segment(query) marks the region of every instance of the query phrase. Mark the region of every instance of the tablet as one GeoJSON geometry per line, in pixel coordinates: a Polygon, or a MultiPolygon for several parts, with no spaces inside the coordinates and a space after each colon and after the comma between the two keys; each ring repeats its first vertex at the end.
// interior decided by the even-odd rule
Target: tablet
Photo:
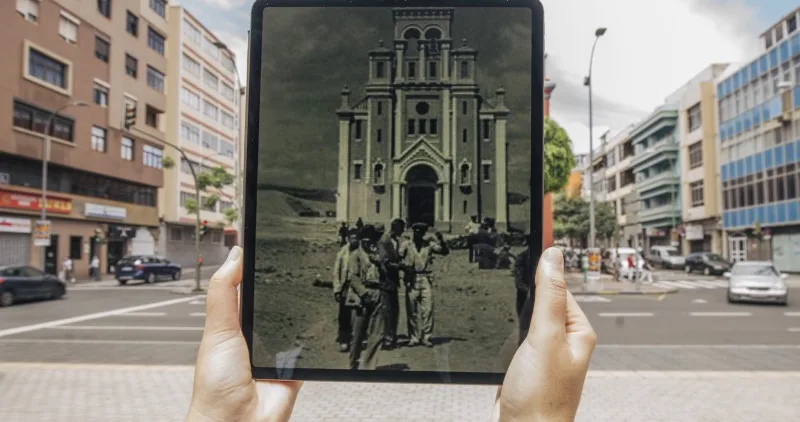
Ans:
{"type": "Polygon", "coordinates": [[[244,229],[245,263],[242,288],[242,328],[250,349],[254,379],[499,384],[530,322],[532,269],[541,252],[543,181],[543,11],[537,0],[383,1],[271,0],[254,3],[250,36],[244,229]]]}

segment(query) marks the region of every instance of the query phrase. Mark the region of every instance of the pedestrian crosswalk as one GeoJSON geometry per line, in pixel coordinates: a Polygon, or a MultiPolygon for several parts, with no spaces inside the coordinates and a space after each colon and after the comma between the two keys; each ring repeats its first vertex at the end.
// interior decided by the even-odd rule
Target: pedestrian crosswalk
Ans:
{"type": "Polygon", "coordinates": [[[680,289],[691,290],[714,289],[728,288],[728,280],[677,280],[673,281],[661,280],[654,282],[652,286],[671,289],[675,288],[680,289]]]}

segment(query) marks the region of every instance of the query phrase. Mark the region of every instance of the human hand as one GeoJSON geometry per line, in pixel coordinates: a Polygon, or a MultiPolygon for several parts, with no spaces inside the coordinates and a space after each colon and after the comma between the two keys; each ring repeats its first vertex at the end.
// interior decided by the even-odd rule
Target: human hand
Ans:
{"type": "Polygon", "coordinates": [[[192,399],[186,421],[288,421],[302,382],[262,381],[253,381],[248,348],[242,333],[239,318],[239,308],[237,286],[241,283],[243,258],[242,249],[237,246],[233,248],[223,266],[212,276],[206,298],[206,317],[205,326],[196,361],[192,399]]]}
{"type": "Polygon", "coordinates": [[[596,334],[585,315],[567,288],[564,275],[563,258],[561,251],[556,248],[548,248],[540,259],[535,278],[535,299],[531,325],[527,336],[518,349],[508,368],[506,377],[498,393],[492,417],[492,421],[573,421],[577,412],[590,359],[596,343],[596,334]]]}

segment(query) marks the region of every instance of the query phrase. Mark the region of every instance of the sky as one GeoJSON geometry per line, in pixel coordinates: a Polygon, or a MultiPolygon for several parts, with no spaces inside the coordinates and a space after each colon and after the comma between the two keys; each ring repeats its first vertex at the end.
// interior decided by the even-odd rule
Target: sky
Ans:
{"type": "MultiPolygon", "coordinates": [[[[587,73],[595,28],[608,27],[608,32],[598,43],[593,66],[594,98],[594,141],[606,132],[616,133],[637,122],[662,103],[664,99],[711,63],[738,63],[753,57],[759,49],[758,36],[773,23],[797,7],[797,0],[602,0],[542,0],[545,11],[545,43],[548,56],[546,67],[547,76],[558,84],[551,101],[551,117],[564,127],[572,140],[576,153],[589,152],[588,93],[582,82],[587,73]]],[[[251,0],[177,0],[222,39],[237,54],[237,64],[244,79],[247,66],[247,31],[249,27],[251,0]]]]}

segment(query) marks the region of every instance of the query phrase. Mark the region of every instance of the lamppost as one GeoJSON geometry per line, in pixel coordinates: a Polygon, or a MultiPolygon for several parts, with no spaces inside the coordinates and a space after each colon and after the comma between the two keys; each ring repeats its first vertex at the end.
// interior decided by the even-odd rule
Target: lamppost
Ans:
{"type": "MultiPolygon", "coordinates": [[[[51,146],[51,138],[52,128],[55,117],[59,112],[71,107],[89,107],[88,103],[81,101],[75,101],[70,103],[63,105],[52,112],[48,118],[45,127],[45,132],[43,141],[42,164],[41,208],[41,212],[40,217],[42,222],[46,221],[47,215],[47,184],[48,164],[51,146]]],[[[45,271],[46,265],[46,246],[43,245],[41,254],[42,256],[42,270],[45,271]]]]}
{"type": "MultiPolygon", "coordinates": [[[[244,94],[244,90],[241,85],[238,68],[234,60],[231,60],[234,70],[237,88],[236,92],[238,95],[236,103],[237,109],[235,113],[235,127],[236,131],[234,177],[235,181],[234,187],[235,191],[237,217],[236,221],[237,225],[237,244],[241,246],[243,237],[243,229],[241,212],[242,208],[242,202],[241,171],[241,151],[240,126],[241,98],[244,94]]],[[[214,43],[215,47],[226,50],[234,57],[235,56],[225,43],[218,41],[214,43]]]]}
{"type": "Polygon", "coordinates": [[[590,60],[589,71],[588,75],[584,80],[584,85],[588,87],[589,91],[589,164],[590,168],[589,177],[590,201],[590,219],[589,248],[595,248],[595,242],[596,233],[595,222],[595,211],[593,177],[593,160],[594,156],[593,143],[593,120],[592,75],[593,59],[597,43],[602,36],[607,32],[607,28],[602,27],[595,30],[595,40],[592,49],[590,60]]]}

